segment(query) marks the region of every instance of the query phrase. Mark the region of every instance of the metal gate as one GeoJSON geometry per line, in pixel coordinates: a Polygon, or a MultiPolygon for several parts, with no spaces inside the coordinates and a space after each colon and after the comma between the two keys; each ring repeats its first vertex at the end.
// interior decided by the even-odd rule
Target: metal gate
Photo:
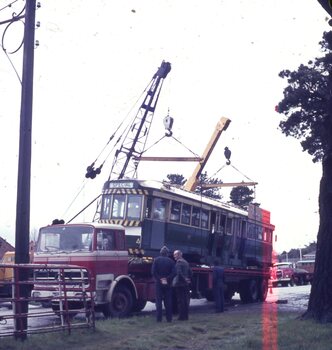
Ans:
{"type": "Polygon", "coordinates": [[[0,280],[0,337],[11,336],[18,338],[25,338],[28,334],[37,333],[41,333],[67,330],[69,332],[75,328],[95,328],[95,320],[93,294],[91,286],[91,277],[89,272],[86,268],[70,265],[15,264],[0,264],[0,270],[7,269],[11,269],[11,278],[7,280],[0,280]],[[43,296],[46,290],[48,295],[52,295],[52,300],[48,297],[43,296]],[[48,308],[44,308],[40,305],[45,303],[49,303],[48,308]],[[31,293],[34,288],[35,292],[31,293]]]}

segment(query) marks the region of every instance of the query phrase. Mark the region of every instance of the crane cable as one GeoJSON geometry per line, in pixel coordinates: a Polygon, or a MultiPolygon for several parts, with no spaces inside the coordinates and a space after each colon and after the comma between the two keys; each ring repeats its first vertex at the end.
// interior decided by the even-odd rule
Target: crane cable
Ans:
{"type": "MultiPolygon", "coordinates": [[[[94,168],[96,163],[107,147],[114,138],[128,117],[131,113],[134,107],[142,97],[142,96],[150,85],[151,81],[148,85],[138,98],[137,98],[135,103],[134,103],[129,111],[126,116],[118,126],[96,158],[87,168],[87,172],[83,181],[76,194],[71,202],[65,211],[63,217],[66,215],[76,200],[84,189],[86,185],[87,178],[95,179],[96,175],[100,174],[102,168],[104,164],[119,142],[121,141],[122,135],[116,141],[111,150],[107,155],[104,160],[98,168],[94,168]]],[[[125,129],[128,129],[129,125],[128,127],[125,129]]]]}
{"type": "MultiPolygon", "coordinates": [[[[133,110],[149,87],[150,86],[153,79],[152,79],[140,95],[136,100],[129,111],[128,112],[126,116],[118,126],[114,132],[110,137],[106,144],[101,151],[95,160],[87,167],[86,172],[87,170],[85,177],[88,178],[94,179],[97,175],[101,173],[101,170],[103,166],[109,157],[112,153],[114,149],[121,140],[122,137],[126,132],[131,125],[133,123],[131,123],[126,127],[124,131],[120,136],[110,151],[106,156],[104,160],[99,167],[95,168],[95,165],[99,158],[103,153],[109,144],[113,139],[116,135],[117,133],[133,110]]],[[[133,122],[136,117],[136,114],[133,119],[133,122]]]]}
{"type": "Polygon", "coordinates": [[[173,136],[174,135],[167,134],[163,136],[149,147],[141,153],[141,155],[149,150],[165,138],[167,137],[167,138],[171,137],[172,138],[182,146],[185,148],[196,157],[199,157],[199,155],[194,152],[187,147],[180,141],[173,136]]]}

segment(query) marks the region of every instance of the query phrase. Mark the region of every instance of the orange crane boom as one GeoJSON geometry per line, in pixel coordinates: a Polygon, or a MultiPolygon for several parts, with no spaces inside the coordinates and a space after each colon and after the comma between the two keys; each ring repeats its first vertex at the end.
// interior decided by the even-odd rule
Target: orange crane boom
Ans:
{"type": "Polygon", "coordinates": [[[215,129],[205,150],[201,158],[203,158],[196,167],[193,173],[184,185],[184,189],[188,191],[193,191],[197,188],[198,179],[202,172],[220,136],[223,131],[227,129],[231,121],[231,120],[225,117],[221,117],[221,118],[217,124],[215,129]]]}

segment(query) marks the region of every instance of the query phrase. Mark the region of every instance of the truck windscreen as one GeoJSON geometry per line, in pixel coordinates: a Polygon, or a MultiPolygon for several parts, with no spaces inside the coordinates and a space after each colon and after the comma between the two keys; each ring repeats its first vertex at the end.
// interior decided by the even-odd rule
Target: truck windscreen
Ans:
{"type": "Polygon", "coordinates": [[[37,248],[37,252],[62,252],[85,251],[91,251],[92,247],[93,227],[81,225],[75,226],[51,226],[43,228],[40,231],[38,243],[37,248]]]}

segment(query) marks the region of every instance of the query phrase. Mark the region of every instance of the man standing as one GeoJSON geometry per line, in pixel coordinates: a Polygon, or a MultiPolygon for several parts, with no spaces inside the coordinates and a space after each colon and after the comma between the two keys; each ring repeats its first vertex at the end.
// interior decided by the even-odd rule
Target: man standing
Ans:
{"type": "Polygon", "coordinates": [[[176,262],[175,268],[176,274],[173,280],[173,287],[175,287],[178,309],[179,315],[177,320],[188,320],[189,309],[190,297],[190,292],[189,288],[191,283],[192,271],[187,261],[182,257],[182,253],[179,249],[174,252],[174,258],[176,262]]]}
{"type": "Polygon", "coordinates": [[[164,302],[166,313],[166,318],[167,322],[172,322],[172,292],[171,283],[173,278],[175,274],[175,264],[173,260],[168,257],[169,252],[168,248],[165,246],[160,249],[160,256],[155,259],[152,265],[152,274],[155,280],[156,302],[156,312],[157,322],[162,322],[162,302],[164,302]]]}
{"type": "Polygon", "coordinates": [[[215,303],[216,308],[216,312],[224,312],[224,269],[220,266],[219,265],[219,261],[215,259],[213,269],[213,288],[215,303]]]}

